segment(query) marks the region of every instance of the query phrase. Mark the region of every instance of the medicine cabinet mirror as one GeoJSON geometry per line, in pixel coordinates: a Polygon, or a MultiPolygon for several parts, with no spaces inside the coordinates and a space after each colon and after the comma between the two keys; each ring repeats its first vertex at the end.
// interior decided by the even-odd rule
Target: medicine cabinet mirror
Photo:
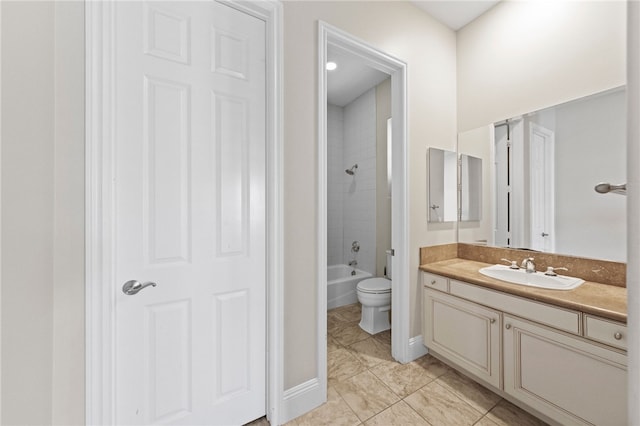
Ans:
{"type": "Polygon", "coordinates": [[[455,222],[457,219],[457,156],[456,152],[433,148],[429,148],[428,153],[428,170],[429,182],[428,187],[429,191],[428,222],[455,222]]]}
{"type": "Polygon", "coordinates": [[[480,221],[482,217],[482,159],[461,153],[460,158],[460,221],[480,221]]]}

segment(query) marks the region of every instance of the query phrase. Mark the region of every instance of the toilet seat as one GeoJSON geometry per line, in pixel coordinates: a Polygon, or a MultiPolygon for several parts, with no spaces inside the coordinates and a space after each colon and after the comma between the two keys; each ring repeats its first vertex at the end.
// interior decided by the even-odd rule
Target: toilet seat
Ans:
{"type": "Polygon", "coordinates": [[[357,285],[357,290],[363,293],[372,294],[385,294],[391,292],[391,280],[384,278],[370,278],[360,281],[357,285]]]}

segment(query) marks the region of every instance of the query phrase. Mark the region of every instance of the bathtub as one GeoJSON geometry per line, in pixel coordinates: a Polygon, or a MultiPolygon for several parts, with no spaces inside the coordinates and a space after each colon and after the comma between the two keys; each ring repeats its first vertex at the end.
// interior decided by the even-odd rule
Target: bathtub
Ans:
{"type": "Polygon", "coordinates": [[[351,275],[353,268],[347,265],[332,265],[327,267],[327,309],[329,310],[341,306],[352,304],[358,302],[356,288],[358,282],[364,279],[372,277],[370,273],[357,269],[355,275],[351,275]]]}

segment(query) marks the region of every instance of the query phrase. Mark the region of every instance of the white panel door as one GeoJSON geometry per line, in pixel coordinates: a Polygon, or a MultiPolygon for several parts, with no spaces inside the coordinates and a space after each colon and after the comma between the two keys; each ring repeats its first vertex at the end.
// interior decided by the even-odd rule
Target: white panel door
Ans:
{"type": "Polygon", "coordinates": [[[555,226],[554,222],[555,208],[554,196],[555,198],[554,165],[555,152],[554,145],[554,132],[534,123],[530,123],[530,157],[529,161],[530,167],[530,228],[531,232],[530,241],[530,248],[541,251],[551,252],[555,251],[555,226]]]}
{"type": "Polygon", "coordinates": [[[116,109],[115,189],[116,247],[113,257],[116,268],[116,424],[243,424],[265,414],[266,255],[265,245],[265,22],[217,2],[149,2],[116,2],[116,109]],[[128,280],[157,283],[131,295],[125,295],[121,288],[128,280]]]}

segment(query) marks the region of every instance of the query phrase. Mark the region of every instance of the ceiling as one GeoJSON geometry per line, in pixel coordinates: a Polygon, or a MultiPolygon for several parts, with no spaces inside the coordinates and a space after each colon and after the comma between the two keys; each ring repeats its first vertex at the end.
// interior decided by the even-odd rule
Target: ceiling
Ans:
{"type": "MultiPolygon", "coordinates": [[[[377,85],[390,76],[363,64],[361,60],[353,55],[343,53],[339,49],[330,47],[327,52],[328,60],[335,62],[338,66],[337,70],[327,72],[328,79],[327,92],[328,103],[339,106],[347,105],[369,89],[377,85]]],[[[414,4],[439,21],[456,31],[475,19],[501,0],[409,0],[414,4]]]]}
{"type": "Polygon", "coordinates": [[[414,4],[436,19],[455,31],[460,29],[484,13],[501,0],[437,0],[433,1],[421,0],[409,0],[414,4]]]}
{"type": "Polygon", "coordinates": [[[331,71],[327,71],[327,100],[329,104],[336,105],[341,107],[346,106],[362,94],[386,79],[389,75],[365,65],[360,58],[355,55],[345,53],[330,45],[327,52],[328,61],[337,63],[337,69],[331,71]]]}

